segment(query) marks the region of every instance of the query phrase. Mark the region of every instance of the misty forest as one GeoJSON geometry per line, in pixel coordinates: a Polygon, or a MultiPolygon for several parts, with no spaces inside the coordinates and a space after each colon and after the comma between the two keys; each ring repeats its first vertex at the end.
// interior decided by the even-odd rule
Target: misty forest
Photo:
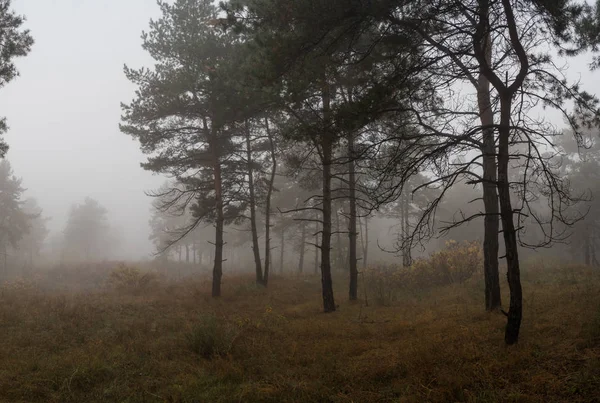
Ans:
{"type": "Polygon", "coordinates": [[[600,4],[582,0],[139,0],[123,2],[0,0],[0,402],[600,402],[600,10],[600,4]]]}

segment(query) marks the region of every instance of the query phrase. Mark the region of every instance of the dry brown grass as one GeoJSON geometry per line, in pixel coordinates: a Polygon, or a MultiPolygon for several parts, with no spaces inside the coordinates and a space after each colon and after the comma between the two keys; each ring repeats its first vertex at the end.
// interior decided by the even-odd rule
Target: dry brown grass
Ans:
{"type": "Polygon", "coordinates": [[[268,290],[254,286],[250,277],[225,278],[222,299],[211,299],[207,280],[163,285],[136,292],[106,289],[80,294],[44,290],[26,282],[4,287],[0,293],[0,401],[13,402],[451,402],[600,402],[600,280],[597,274],[578,267],[544,273],[535,268],[525,273],[525,311],[520,344],[508,349],[503,342],[504,316],[482,312],[480,283],[409,292],[386,307],[347,302],[344,278],[337,278],[338,313],[322,314],[318,279],[274,279],[268,290]],[[219,354],[197,354],[189,341],[207,336],[193,332],[218,332],[197,327],[208,314],[228,329],[221,335],[219,354]]]}

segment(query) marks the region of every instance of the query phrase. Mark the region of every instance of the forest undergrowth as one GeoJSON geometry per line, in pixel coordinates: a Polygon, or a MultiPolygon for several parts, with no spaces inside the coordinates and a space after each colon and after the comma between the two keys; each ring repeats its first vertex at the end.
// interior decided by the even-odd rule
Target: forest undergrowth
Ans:
{"type": "Polygon", "coordinates": [[[504,343],[505,317],[500,313],[486,313],[483,309],[482,279],[424,289],[404,289],[388,301],[380,287],[359,287],[361,300],[353,303],[347,301],[347,277],[339,273],[335,279],[337,312],[322,314],[318,277],[274,277],[268,289],[255,285],[251,276],[223,277],[223,298],[211,299],[209,278],[172,282],[124,266],[106,274],[105,282],[94,291],[76,292],[45,288],[39,278],[3,283],[0,299],[0,401],[11,402],[427,402],[591,402],[600,400],[600,272],[577,266],[550,267],[539,262],[528,264],[524,271],[524,320],[519,345],[507,348],[504,343]]]}

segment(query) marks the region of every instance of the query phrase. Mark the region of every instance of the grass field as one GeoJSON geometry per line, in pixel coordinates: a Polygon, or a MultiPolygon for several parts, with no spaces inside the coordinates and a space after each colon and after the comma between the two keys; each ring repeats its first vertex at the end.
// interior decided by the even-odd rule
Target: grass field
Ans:
{"type": "Polygon", "coordinates": [[[482,312],[482,294],[479,282],[418,291],[406,291],[385,306],[368,290],[369,304],[347,302],[345,277],[336,278],[338,311],[332,314],[321,314],[319,278],[274,278],[268,290],[254,286],[251,277],[224,278],[223,297],[217,301],[210,298],[208,279],[175,283],[164,282],[133,289],[100,288],[86,294],[44,289],[28,283],[6,284],[0,293],[0,401],[9,402],[464,402],[600,402],[600,275],[584,268],[572,268],[550,273],[532,272],[524,275],[524,318],[519,345],[508,348],[503,343],[504,316],[482,312]]]}

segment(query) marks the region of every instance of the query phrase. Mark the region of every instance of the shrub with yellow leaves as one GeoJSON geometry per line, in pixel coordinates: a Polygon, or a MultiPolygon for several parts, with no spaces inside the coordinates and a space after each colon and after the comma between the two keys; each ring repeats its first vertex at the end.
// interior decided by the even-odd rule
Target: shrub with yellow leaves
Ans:
{"type": "Polygon", "coordinates": [[[441,250],[432,254],[427,258],[416,259],[410,267],[403,267],[399,265],[383,265],[371,267],[365,271],[365,283],[376,303],[383,305],[388,305],[397,299],[397,293],[404,289],[422,289],[459,283],[463,283],[482,271],[483,265],[483,251],[479,242],[458,242],[451,240],[446,242],[445,247],[441,250]]]}
{"type": "Polygon", "coordinates": [[[136,267],[130,266],[124,263],[120,263],[111,272],[108,279],[108,284],[112,287],[118,290],[134,291],[135,292],[149,288],[157,281],[157,277],[155,273],[148,272],[143,274],[140,269],[136,267]]]}
{"type": "Polygon", "coordinates": [[[37,290],[39,281],[41,276],[37,275],[31,278],[19,277],[11,281],[5,281],[0,287],[1,291],[6,292],[12,291],[15,292],[27,292],[37,290]]]}

